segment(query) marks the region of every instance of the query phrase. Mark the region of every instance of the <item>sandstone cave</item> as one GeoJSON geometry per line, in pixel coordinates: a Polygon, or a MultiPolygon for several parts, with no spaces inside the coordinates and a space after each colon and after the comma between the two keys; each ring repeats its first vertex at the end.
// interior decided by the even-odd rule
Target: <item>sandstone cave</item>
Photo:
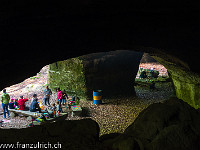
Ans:
{"type": "MultiPolygon", "coordinates": [[[[49,2],[48,4],[32,2],[18,3],[3,3],[0,7],[2,16],[0,20],[1,32],[1,56],[0,63],[1,67],[0,84],[1,89],[21,82],[25,79],[35,75],[45,65],[75,57],[90,55],[97,53],[116,51],[121,52],[133,51],[140,52],[146,52],[166,68],[173,83],[175,94],[176,95],[163,103],[159,103],[151,104],[141,112],[131,125],[126,128],[122,133],[116,133],[106,134],[99,137],[100,129],[96,121],[90,119],[76,120],[67,120],[30,128],[20,129],[0,129],[1,139],[1,144],[10,143],[29,143],[46,142],[50,141],[54,143],[58,142],[62,143],[62,149],[107,149],[130,150],[134,149],[143,150],[157,150],[180,149],[184,150],[191,149],[200,150],[200,130],[199,126],[200,122],[199,115],[200,99],[199,80],[200,71],[198,66],[199,50],[198,38],[200,25],[195,18],[199,18],[199,6],[192,2],[184,0],[182,2],[170,1],[126,1],[121,2],[89,1],[67,1],[67,6],[60,2],[54,3],[49,2]]],[[[126,95],[133,91],[128,84],[121,83],[118,77],[126,68],[122,71],[116,72],[116,78],[118,85],[104,90],[109,94],[116,94],[122,91],[127,92],[126,95]],[[115,90],[111,93],[110,88],[115,90]]],[[[127,59],[122,65],[127,66],[132,61],[137,61],[132,59],[127,59]]],[[[91,82],[87,84],[94,88],[103,88],[101,87],[94,87],[91,82]]],[[[99,78],[104,77],[101,74],[99,78]]]]}
{"type": "MultiPolygon", "coordinates": [[[[68,104],[63,106],[63,112],[69,112],[67,120],[77,120],[89,118],[96,120],[100,127],[100,136],[106,134],[118,132],[122,133],[135,119],[142,110],[153,103],[163,102],[173,96],[174,91],[172,82],[167,74],[167,69],[146,53],[131,51],[117,51],[103,52],[90,54],[57,62],[44,66],[37,75],[31,77],[19,83],[6,88],[11,98],[15,99],[20,97],[22,95],[30,100],[26,102],[26,107],[30,107],[31,100],[33,94],[37,94],[38,99],[41,103],[44,110],[51,108],[43,102],[44,97],[43,92],[47,84],[53,92],[53,94],[50,99],[50,106],[54,103],[56,103],[56,88],[60,88],[63,92],[64,88],[68,95],[67,103],[69,103],[69,99],[76,95],[81,98],[81,108],[83,108],[82,114],[74,116],[70,113],[68,104]],[[100,89],[103,90],[103,102],[102,106],[94,106],[93,101],[92,92],[96,89],[100,89]],[[148,75],[144,80],[139,77],[141,66],[147,71],[148,75]],[[155,72],[157,70],[159,77],[150,77],[150,69],[152,66],[155,72]],[[148,81],[153,81],[156,83],[153,88],[150,86],[154,84],[148,81]],[[113,124],[117,123],[117,125],[113,124]]],[[[2,129],[17,128],[27,128],[30,123],[23,114],[16,117],[12,117],[6,125],[6,121],[1,127],[2,129]]],[[[2,114],[2,119],[4,119],[2,114]]],[[[0,108],[2,110],[1,105],[0,108]]]]}

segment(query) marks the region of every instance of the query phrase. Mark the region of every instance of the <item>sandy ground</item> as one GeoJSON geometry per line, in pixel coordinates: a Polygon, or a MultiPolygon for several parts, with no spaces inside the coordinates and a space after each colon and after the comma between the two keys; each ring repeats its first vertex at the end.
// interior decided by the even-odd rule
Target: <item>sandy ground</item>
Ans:
{"type": "MultiPolygon", "coordinates": [[[[137,95],[137,97],[121,98],[106,99],[102,99],[103,105],[95,105],[92,101],[82,100],[81,99],[80,103],[83,109],[83,116],[81,117],[76,116],[72,117],[69,113],[67,120],[74,120],[86,118],[90,118],[94,120],[99,124],[100,128],[100,135],[105,134],[116,132],[123,132],[135,119],[142,110],[152,103],[158,102],[162,102],[169,98],[169,97],[173,95],[173,89],[171,83],[165,83],[161,84],[157,83],[156,85],[156,89],[152,91],[149,88],[137,86],[135,87],[137,95]]],[[[44,66],[41,70],[36,76],[27,79],[20,83],[6,88],[8,93],[10,94],[11,98],[19,98],[22,94],[26,98],[31,99],[33,94],[36,93],[39,99],[44,105],[43,94],[42,94],[46,84],[47,84],[48,72],[48,66],[44,66]]],[[[1,128],[26,128],[29,123],[24,116],[18,116],[12,119],[3,119],[3,115],[1,113],[0,120],[5,120],[5,123],[1,124],[1,128]]],[[[56,101],[56,94],[54,91],[50,100],[51,105],[56,101]]],[[[157,66],[154,64],[153,68],[164,69],[163,67],[159,65],[157,66]]],[[[26,106],[30,106],[30,101],[28,101],[26,106]]],[[[150,65],[145,66],[142,64],[143,68],[147,67],[147,69],[150,65]]],[[[0,112],[2,112],[1,107],[0,112]]]]}

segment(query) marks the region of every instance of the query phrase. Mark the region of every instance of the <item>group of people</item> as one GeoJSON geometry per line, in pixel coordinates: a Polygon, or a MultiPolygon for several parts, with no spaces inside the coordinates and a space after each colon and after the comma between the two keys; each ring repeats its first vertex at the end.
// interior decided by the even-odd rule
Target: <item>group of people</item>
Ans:
{"type": "MultiPolygon", "coordinates": [[[[41,109],[38,102],[37,94],[33,94],[33,99],[32,97],[30,107],[28,107],[24,104],[28,101],[28,99],[23,97],[24,96],[20,96],[20,99],[10,99],[10,97],[8,93],[7,94],[6,89],[3,89],[3,93],[0,98],[0,99],[2,103],[3,113],[5,119],[6,117],[6,112],[8,116],[9,119],[9,113],[8,106],[10,110],[11,109],[15,109],[16,108],[20,110],[26,110],[24,111],[31,110],[29,111],[34,112],[38,111],[41,112],[41,109]]],[[[54,102],[54,105],[53,103],[51,109],[56,109],[57,112],[62,112],[62,110],[61,105],[65,105],[66,103],[66,99],[68,99],[68,96],[65,90],[61,91],[59,87],[57,90],[57,103],[56,101],[57,107],[54,102]]],[[[50,106],[50,102],[49,101],[52,94],[52,92],[51,90],[47,85],[46,88],[43,93],[44,95],[44,104],[50,106]]]]}
{"type": "Polygon", "coordinates": [[[140,78],[142,78],[143,79],[148,77],[153,78],[158,78],[159,72],[157,72],[159,71],[155,72],[152,67],[149,72],[149,76],[148,76],[146,71],[142,68],[139,68],[140,74],[140,78]]]}
{"type": "MultiPolygon", "coordinates": [[[[51,110],[58,113],[62,112],[62,108],[61,105],[66,105],[66,99],[70,99],[69,98],[65,90],[61,91],[60,88],[58,88],[56,89],[57,93],[57,98],[56,105],[54,102],[52,105],[51,110]]],[[[48,88],[48,85],[44,91],[44,101],[46,106],[48,102],[49,107],[50,106],[49,99],[50,99],[50,95],[52,95],[52,93],[51,89],[48,88]]]]}
{"type": "MultiPolygon", "coordinates": [[[[60,88],[58,88],[56,89],[57,93],[57,102],[58,100],[59,104],[61,104],[65,105],[66,103],[66,99],[68,99],[68,96],[65,90],[61,91],[60,88]]],[[[50,90],[48,86],[46,86],[46,90],[45,88],[43,95],[44,93],[44,101],[46,106],[48,102],[48,105],[50,105],[49,101],[50,97],[52,94],[51,88],[50,90]]]]}
{"type": "Polygon", "coordinates": [[[8,116],[9,119],[9,112],[8,108],[11,109],[16,109],[14,108],[21,110],[27,111],[30,110],[31,112],[35,112],[37,111],[41,112],[41,108],[39,106],[38,101],[37,94],[33,94],[33,98],[32,98],[30,107],[26,107],[25,103],[29,100],[22,97],[24,96],[20,96],[19,100],[17,99],[10,99],[10,95],[6,92],[6,89],[3,89],[3,93],[0,98],[0,99],[2,103],[3,113],[5,119],[6,117],[6,112],[8,116]]]}

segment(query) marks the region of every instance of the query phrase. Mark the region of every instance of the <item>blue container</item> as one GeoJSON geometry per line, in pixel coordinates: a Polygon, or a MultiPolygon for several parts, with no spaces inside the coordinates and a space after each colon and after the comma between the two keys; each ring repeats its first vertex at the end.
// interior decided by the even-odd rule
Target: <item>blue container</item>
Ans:
{"type": "Polygon", "coordinates": [[[94,104],[100,104],[103,102],[101,101],[102,95],[102,90],[96,90],[94,91],[93,92],[93,100],[94,104]]]}

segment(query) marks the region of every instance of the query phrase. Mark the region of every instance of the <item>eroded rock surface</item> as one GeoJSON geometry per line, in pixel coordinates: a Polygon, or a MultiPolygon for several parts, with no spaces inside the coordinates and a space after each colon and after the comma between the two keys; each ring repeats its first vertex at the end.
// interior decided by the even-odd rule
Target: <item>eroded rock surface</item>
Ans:
{"type": "Polygon", "coordinates": [[[50,69],[49,73],[50,75],[49,82],[52,88],[58,87],[65,88],[68,90],[74,91],[77,95],[86,97],[92,99],[93,90],[103,90],[103,97],[114,96],[130,96],[128,95],[134,96],[135,94],[134,84],[134,80],[138,70],[139,64],[141,58],[143,53],[130,51],[121,50],[123,51],[114,51],[108,52],[96,53],[80,56],[80,57],[64,61],[60,61],[52,64],[50,64],[50,69]]]}
{"type": "Polygon", "coordinates": [[[171,55],[167,55],[166,53],[159,53],[158,51],[158,54],[153,56],[153,58],[154,58],[166,67],[173,82],[176,93],[176,96],[189,104],[193,107],[197,109],[198,108],[200,108],[200,76],[199,74],[194,72],[191,70],[191,66],[188,66],[188,64],[179,59],[178,58],[171,55]]]}
{"type": "Polygon", "coordinates": [[[113,148],[113,149],[124,150],[140,149],[151,150],[167,150],[171,149],[173,150],[177,149],[182,150],[187,150],[189,149],[194,150],[198,150],[200,147],[200,114],[199,110],[196,110],[185,102],[175,98],[172,98],[163,103],[152,104],[140,113],[137,119],[127,128],[123,134],[114,137],[109,139],[109,137],[103,142],[104,144],[113,148]]]}

